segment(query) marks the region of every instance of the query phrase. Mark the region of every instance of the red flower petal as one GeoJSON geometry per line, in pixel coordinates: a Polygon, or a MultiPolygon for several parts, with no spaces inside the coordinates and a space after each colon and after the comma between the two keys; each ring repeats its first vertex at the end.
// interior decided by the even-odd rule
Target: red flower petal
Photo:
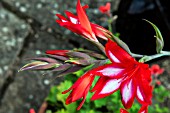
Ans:
{"type": "Polygon", "coordinates": [[[148,105],[143,105],[140,109],[138,113],[148,113],[148,105]]]}
{"type": "Polygon", "coordinates": [[[63,92],[62,93],[64,94],[72,90],[72,91],[69,96],[68,96],[66,100],[66,104],[69,104],[78,100],[82,98],[83,98],[83,99],[78,108],[76,109],[79,110],[81,108],[84,102],[88,92],[91,86],[94,79],[94,76],[87,72],[87,73],[79,78],[72,86],[73,87],[71,87],[67,90],[63,92]]]}
{"type": "Polygon", "coordinates": [[[120,108],[120,113],[130,113],[128,112],[124,109],[120,108]]]}
{"type": "Polygon", "coordinates": [[[70,21],[71,22],[74,24],[78,24],[79,21],[77,16],[68,11],[65,11],[65,13],[70,21]]]}
{"type": "Polygon", "coordinates": [[[123,76],[125,76],[123,75],[127,72],[121,65],[117,64],[106,64],[108,65],[101,66],[90,71],[92,74],[100,76],[106,76],[114,78],[119,78],[123,76]]]}
{"type": "Polygon", "coordinates": [[[93,32],[89,21],[87,16],[85,12],[84,11],[84,10],[81,5],[80,2],[80,0],[78,0],[77,5],[77,14],[81,25],[84,30],[85,28],[85,31],[89,33],[91,36],[90,38],[93,39],[93,40],[98,42],[98,41],[93,32]]]}
{"type": "Polygon", "coordinates": [[[83,105],[85,101],[86,97],[91,85],[89,85],[85,90],[84,92],[83,99],[80,104],[77,108],[77,110],[80,110],[83,105]]]}
{"type": "Polygon", "coordinates": [[[56,15],[60,20],[60,21],[56,20],[57,23],[61,21],[61,22],[68,22],[68,21],[65,17],[60,14],[56,14],[56,15]]]}
{"type": "Polygon", "coordinates": [[[97,82],[96,84],[91,91],[92,92],[94,92],[103,86],[104,83],[105,85],[105,81],[106,81],[110,78],[106,77],[100,77],[97,82]]]}
{"type": "Polygon", "coordinates": [[[136,76],[136,80],[140,80],[142,82],[137,82],[137,91],[136,96],[138,101],[142,104],[151,104],[152,92],[152,86],[150,85],[151,79],[151,73],[149,69],[150,68],[142,68],[147,64],[141,64],[140,68],[137,74],[137,75],[141,74],[139,75],[141,76],[136,76]]]}
{"type": "Polygon", "coordinates": [[[122,98],[122,102],[125,108],[127,109],[131,107],[133,103],[136,93],[136,85],[134,80],[132,79],[129,80],[129,79],[125,81],[124,81],[121,85],[120,89],[122,98]]]}
{"type": "Polygon", "coordinates": [[[112,35],[109,31],[102,27],[96,24],[91,23],[91,25],[92,29],[96,36],[101,38],[105,40],[109,40],[107,39],[111,36],[109,35],[112,35]],[[108,35],[108,36],[107,37],[107,35],[108,35]]]}
{"type": "Polygon", "coordinates": [[[57,55],[63,56],[67,56],[67,53],[70,51],[68,50],[48,50],[47,49],[46,54],[57,55]]]}
{"type": "Polygon", "coordinates": [[[137,91],[136,96],[138,101],[142,104],[151,104],[152,92],[152,87],[150,85],[146,85],[149,83],[142,83],[143,82],[142,80],[140,85],[141,86],[137,86],[137,91]]]}
{"type": "Polygon", "coordinates": [[[120,83],[121,79],[111,79],[107,77],[101,77],[98,81],[95,86],[92,90],[94,92],[95,91],[94,95],[92,96],[91,100],[95,100],[101,98],[103,98],[113,93],[119,89],[121,82],[120,83]]]}
{"type": "Polygon", "coordinates": [[[90,7],[87,5],[85,5],[82,7],[84,11],[88,8],[90,7]]]}
{"type": "Polygon", "coordinates": [[[125,65],[125,63],[128,67],[129,64],[134,64],[134,60],[136,62],[134,58],[131,56],[123,49],[114,42],[111,40],[110,39],[106,45],[105,50],[106,48],[106,53],[110,60],[114,63],[121,63],[125,65]]]}

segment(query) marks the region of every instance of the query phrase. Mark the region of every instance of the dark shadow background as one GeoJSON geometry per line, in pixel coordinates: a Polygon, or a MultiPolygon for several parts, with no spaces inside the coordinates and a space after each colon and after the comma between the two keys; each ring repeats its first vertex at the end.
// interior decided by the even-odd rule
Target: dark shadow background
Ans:
{"type": "Polygon", "coordinates": [[[168,0],[121,0],[117,13],[118,14],[118,18],[116,24],[116,31],[120,33],[121,35],[120,34],[121,39],[125,41],[129,46],[133,52],[143,54],[155,54],[156,52],[155,48],[156,46],[155,39],[154,34],[155,36],[155,32],[151,25],[141,19],[146,19],[150,21],[156,25],[160,30],[163,36],[165,43],[164,50],[170,50],[170,44],[169,46],[170,38],[170,6],[168,0]]]}

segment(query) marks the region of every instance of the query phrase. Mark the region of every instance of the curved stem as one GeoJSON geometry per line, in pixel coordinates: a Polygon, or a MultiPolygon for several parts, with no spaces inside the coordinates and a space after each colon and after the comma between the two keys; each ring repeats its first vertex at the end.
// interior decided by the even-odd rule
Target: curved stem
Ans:
{"type": "Polygon", "coordinates": [[[161,53],[165,55],[170,56],[170,52],[168,51],[161,51],[161,53]]]}
{"type": "Polygon", "coordinates": [[[108,19],[107,23],[108,21],[108,27],[110,32],[112,32],[112,17],[111,19],[108,19]]]}
{"type": "Polygon", "coordinates": [[[141,58],[147,55],[143,55],[132,53],[131,52],[131,56],[137,58],[141,58]]]}
{"type": "Polygon", "coordinates": [[[91,42],[99,48],[104,54],[105,55],[106,55],[105,51],[105,47],[99,42],[97,42],[89,40],[91,42]]]}
{"type": "Polygon", "coordinates": [[[170,52],[166,51],[161,51],[161,53],[159,54],[157,54],[149,56],[145,56],[138,61],[140,62],[146,62],[154,59],[159,58],[163,56],[170,56],[170,52]]]}
{"type": "Polygon", "coordinates": [[[105,55],[106,55],[105,51],[105,47],[100,43],[94,43],[104,54],[105,55]]]}

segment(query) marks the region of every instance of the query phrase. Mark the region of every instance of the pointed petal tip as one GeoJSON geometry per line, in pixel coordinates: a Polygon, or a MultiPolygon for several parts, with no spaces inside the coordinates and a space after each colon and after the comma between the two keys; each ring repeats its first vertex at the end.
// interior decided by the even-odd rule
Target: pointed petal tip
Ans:
{"type": "Polygon", "coordinates": [[[58,17],[60,14],[57,13],[56,16],[58,17]]]}
{"type": "Polygon", "coordinates": [[[80,0],[78,0],[76,9],[77,11],[78,18],[80,22],[81,26],[90,36],[88,37],[89,39],[94,41],[97,42],[98,42],[98,41],[93,31],[92,30],[90,22],[83,8],[80,3],[80,0]]]}
{"type": "Polygon", "coordinates": [[[85,101],[86,97],[87,96],[83,97],[83,99],[80,104],[77,108],[77,110],[80,110],[82,107],[85,101]]]}
{"type": "Polygon", "coordinates": [[[60,14],[56,14],[56,16],[60,19],[62,17],[64,17],[60,14]]]}
{"type": "Polygon", "coordinates": [[[120,113],[130,113],[125,110],[126,109],[121,108],[120,109],[120,113]]]}
{"type": "Polygon", "coordinates": [[[66,106],[67,105],[69,104],[73,102],[69,101],[70,99],[71,98],[67,98],[65,102],[66,106]]]}
{"type": "Polygon", "coordinates": [[[66,90],[61,93],[64,94],[65,94],[69,92],[71,90],[66,90]]]}
{"type": "Polygon", "coordinates": [[[56,19],[56,23],[61,24],[62,23],[61,20],[56,19]]]}
{"type": "Polygon", "coordinates": [[[22,69],[22,68],[17,71],[19,72],[24,71],[22,69]]]}
{"type": "MultiPolygon", "coordinates": [[[[92,96],[90,100],[93,101],[98,99],[103,98],[107,96],[107,94],[99,94],[99,92],[97,90],[93,96],[92,96]]],[[[110,95],[110,94],[109,93],[109,95],[110,95]]]]}
{"type": "Polygon", "coordinates": [[[96,100],[95,95],[95,94],[89,99],[92,101],[96,100]]]}
{"type": "Polygon", "coordinates": [[[128,80],[121,84],[121,90],[120,88],[121,93],[122,103],[125,108],[128,109],[132,107],[136,94],[136,89],[137,91],[136,87],[137,89],[135,82],[131,79],[130,81],[128,80]]]}

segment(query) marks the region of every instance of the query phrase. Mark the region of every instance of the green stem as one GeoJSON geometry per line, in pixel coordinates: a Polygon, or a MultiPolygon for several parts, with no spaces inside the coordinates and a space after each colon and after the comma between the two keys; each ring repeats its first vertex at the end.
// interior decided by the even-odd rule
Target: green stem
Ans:
{"type": "Polygon", "coordinates": [[[159,58],[163,56],[170,56],[170,52],[166,51],[161,51],[161,53],[149,56],[145,56],[138,61],[141,62],[147,62],[154,59],[159,58]]]}
{"type": "Polygon", "coordinates": [[[168,51],[161,51],[162,54],[169,56],[170,54],[170,52],[168,51]]]}
{"type": "Polygon", "coordinates": [[[112,21],[108,20],[108,27],[110,32],[112,32],[112,23],[111,25],[112,21]]]}
{"type": "Polygon", "coordinates": [[[132,54],[127,44],[125,43],[120,39],[112,34],[112,38],[111,39],[115,42],[122,48],[131,55],[132,55],[132,54]]]}
{"type": "Polygon", "coordinates": [[[100,42],[98,42],[90,41],[97,46],[104,54],[105,55],[106,55],[105,48],[100,42]]]}
{"type": "Polygon", "coordinates": [[[104,54],[105,55],[106,55],[105,48],[100,42],[98,42],[85,38],[93,44],[97,46],[104,54]]]}
{"type": "Polygon", "coordinates": [[[131,53],[131,57],[132,56],[135,58],[141,58],[145,56],[146,55],[134,54],[136,53],[131,53]]]}

